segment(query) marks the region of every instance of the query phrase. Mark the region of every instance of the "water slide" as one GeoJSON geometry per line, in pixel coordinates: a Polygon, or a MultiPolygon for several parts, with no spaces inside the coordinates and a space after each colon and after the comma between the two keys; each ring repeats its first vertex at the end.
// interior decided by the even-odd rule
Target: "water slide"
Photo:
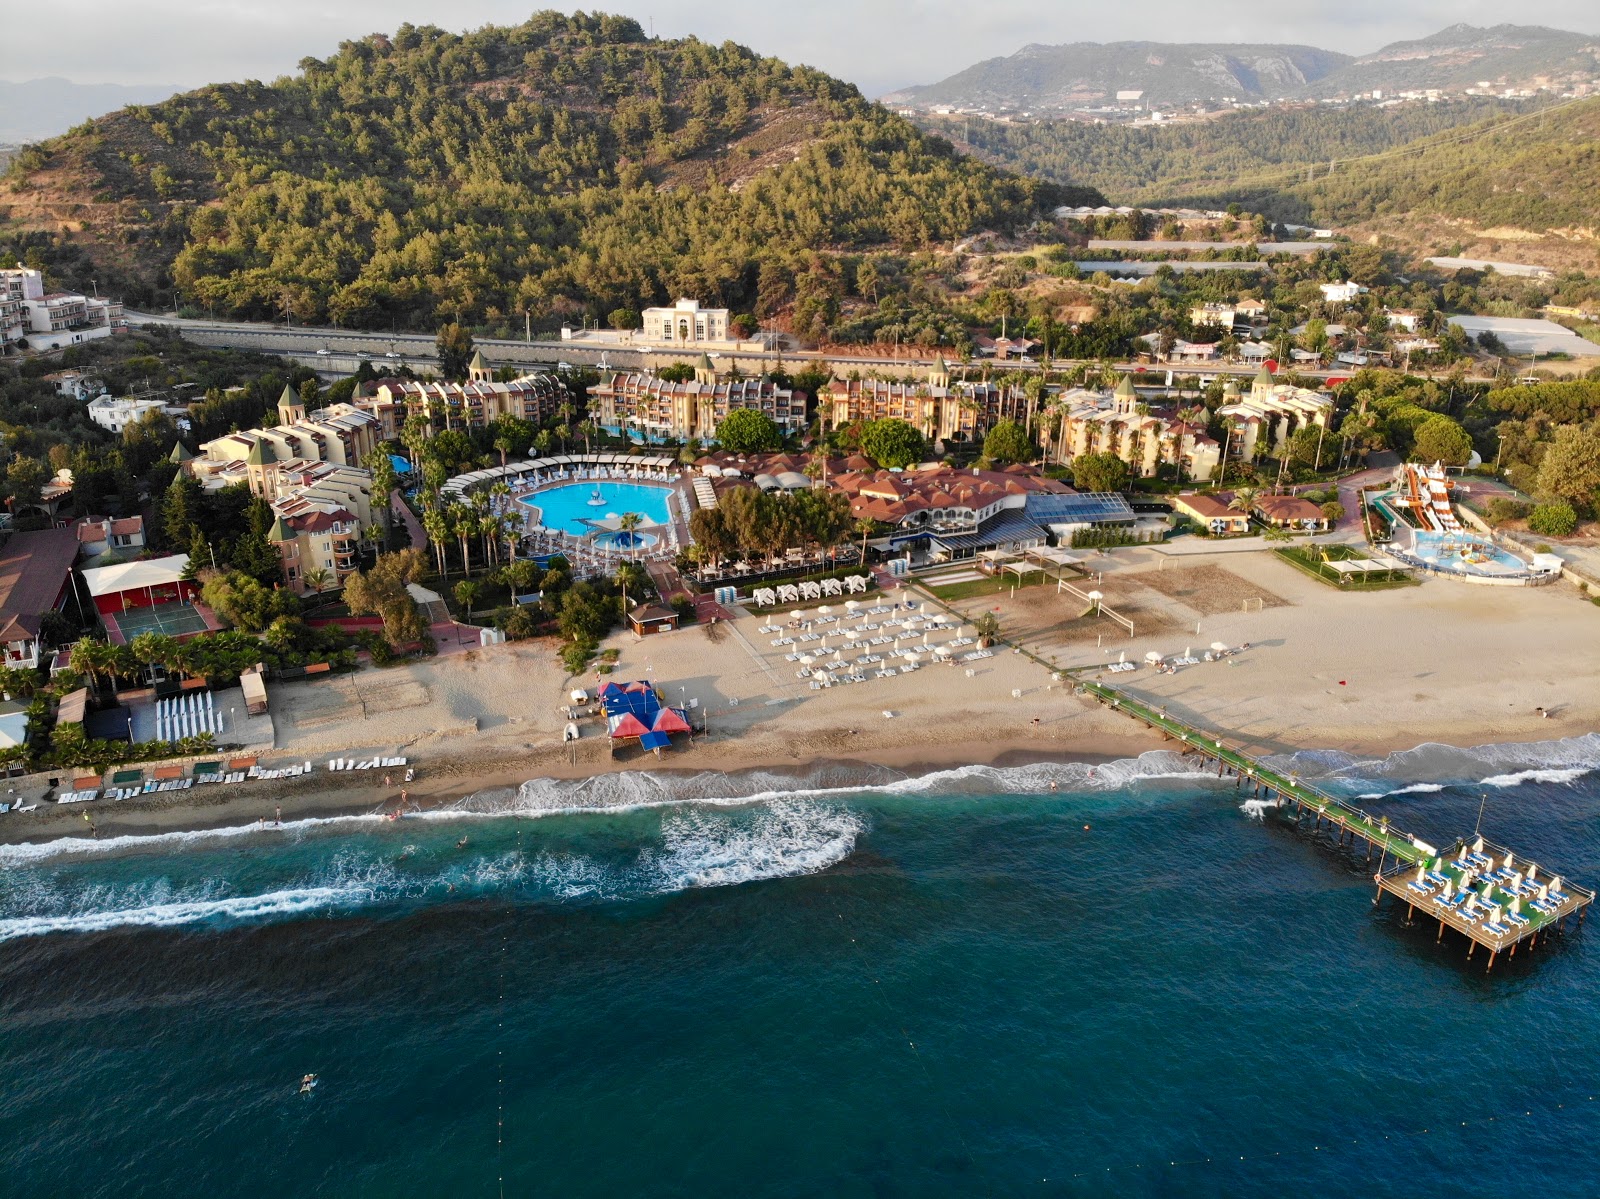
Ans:
{"type": "Polygon", "coordinates": [[[1436,463],[1432,468],[1408,463],[1405,467],[1407,501],[1429,530],[1446,534],[1462,534],[1462,529],[1452,510],[1449,494],[1449,487],[1442,465],[1436,463]]]}

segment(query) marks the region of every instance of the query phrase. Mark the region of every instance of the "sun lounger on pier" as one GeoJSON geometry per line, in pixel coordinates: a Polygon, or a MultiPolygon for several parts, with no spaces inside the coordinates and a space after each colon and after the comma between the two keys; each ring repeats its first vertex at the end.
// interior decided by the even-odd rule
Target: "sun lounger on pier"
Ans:
{"type": "Polygon", "coordinates": [[[1504,925],[1490,922],[1483,926],[1484,931],[1498,937],[1507,935],[1511,930],[1504,925]]]}
{"type": "Polygon", "coordinates": [[[1527,926],[1530,922],[1526,917],[1522,916],[1518,913],[1508,911],[1504,917],[1507,920],[1514,926],[1519,928],[1527,926]]]}
{"type": "Polygon", "coordinates": [[[1432,888],[1423,885],[1415,881],[1408,881],[1407,886],[1410,891],[1421,896],[1426,896],[1432,894],[1432,888]]]}
{"type": "Polygon", "coordinates": [[[1443,886],[1448,881],[1447,877],[1442,874],[1435,871],[1429,871],[1425,876],[1427,880],[1431,882],[1436,886],[1443,886]]]}
{"type": "Polygon", "coordinates": [[[1563,905],[1568,902],[1569,897],[1566,894],[1551,890],[1548,894],[1548,901],[1558,906],[1563,905]]]}

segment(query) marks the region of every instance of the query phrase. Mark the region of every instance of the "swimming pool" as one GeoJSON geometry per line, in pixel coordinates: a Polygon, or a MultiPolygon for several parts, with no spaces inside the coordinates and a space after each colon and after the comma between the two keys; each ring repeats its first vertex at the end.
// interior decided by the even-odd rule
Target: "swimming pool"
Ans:
{"type": "Polygon", "coordinates": [[[1486,538],[1464,530],[1459,533],[1444,533],[1418,529],[1409,525],[1390,501],[1387,492],[1372,501],[1395,530],[1395,545],[1428,569],[1451,574],[1489,579],[1519,579],[1529,577],[1529,565],[1515,555],[1495,545],[1486,538]]]}
{"type": "Polygon", "coordinates": [[[672,489],[666,486],[602,480],[557,486],[520,498],[521,503],[538,510],[543,527],[577,536],[584,536],[594,532],[597,524],[616,528],[615,521],[627,512],[639,513],[645,525],[665,525],[671,520],[667,500],[672,489]]]}

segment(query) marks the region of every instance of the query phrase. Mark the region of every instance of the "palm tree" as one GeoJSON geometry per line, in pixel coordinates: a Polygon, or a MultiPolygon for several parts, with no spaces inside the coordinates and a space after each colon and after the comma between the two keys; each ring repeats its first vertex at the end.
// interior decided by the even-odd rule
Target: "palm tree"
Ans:
{"type": "Polygon", "coordinates": [[[860,562],[861,566],[865,567],[867,559],[867,540],[876,528],[875,522],[868,518],[862,517],[854,523],[854,531],[862,535],[862,542],[860,562]]]}
{"type": "Polygon", "coordinates": [[[507,463],[509,455],[515,448],[515,444],[509,437],[501,436],[493,441],[493,446],[500,454],[500,464],[503,468],[507,463]]]}
{"type": "Polygon", "coordinates": [[[111,683],[114,666],[114,655],[109,644],[85,636],[74,644],[69,654],[69,664],[73,670],[88,677],[98,693],[100,679],[104,678],[111,683]]]}
{"type": "Polygon", "coordinates": [[[476,530],[476,518],[466,509],[454,508],[449,523],[458,540],[461,552],[463,572],[466,577],[470,577],[470,538],[476,530]]]}
{"type": "Polygon", "coordinates": [[[479,581],[464,579],[455,584],[454,595],[458,603],[466,609],[467,615],[467,623],[472,623],[472,609],[477,600],[481,597],[482,585],[479,581]]]}
{"type": "Polygon", "coordinates": [[[637,558],[636,550],[638,538],[634,534],[643,522],[643,517],[637,512],[624,512],[618,520],[619,531],[629,535],[627,539],[630,553],[630,560],[637,558]]]}
{"type": "Polygon", "coordinates": [[[434,548],[439,572],[442,579],[448,578],[444,547],[450,533],[450,528],[448,519],[437,505],[428,505],[423,512],[422,523],[428,539],[434,548]]]}
{"type": "Polygon", "coordinates": [[[315,593],[319,593],[327,589],[334,581],[333,573],[323,567],[312,567],[302,573],[301,580],[307,589],[315,593]]]}

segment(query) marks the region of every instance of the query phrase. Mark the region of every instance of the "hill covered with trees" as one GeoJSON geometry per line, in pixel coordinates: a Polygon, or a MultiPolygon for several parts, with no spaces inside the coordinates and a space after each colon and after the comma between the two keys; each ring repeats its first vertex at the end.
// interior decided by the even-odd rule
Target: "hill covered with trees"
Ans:
{"type": "Polygon", "coordinates": [[[1209,120],[1144,126],[1095,124],[1069,120],[1017,123],[961,117],[917,117],[923,128],[952,138],[960,147],[1000,167],[1060,183],[1095,188],[1119,203],[1145,202],[1224,185],[1272,171],[1285,183],[1337,161],[1378,153],[1497,117],[1533,111],[1533,105],[1510,106],[1504,101],[1483,98],[1439,104],[1409,104],[1390,108],[1303,106],[1235,112],[1209,120]]]}
{"type": "Polygon", "coordinates": [[[836,254],[877,248],[918,249],[981,229],[1022,227],[1053,202],[1094,199],[966,159],[825,74],[758,56],[738,45],[648,39],[633,19],[544,12],[515,27],[486,27],[464,35],[418,26],[343,44],[329,60],[305,59],[293,77],[213,86],[101,118],[19,156],[0,194],[10,241],[69,281],[91,278],[134,301],[181,299],[182,305],[221,316],[325,321],[355,327],[429,326],[444,319],[520,328],[523,312],[547,325],[682,294],[748,311],[785,304],[836,254]]]}

